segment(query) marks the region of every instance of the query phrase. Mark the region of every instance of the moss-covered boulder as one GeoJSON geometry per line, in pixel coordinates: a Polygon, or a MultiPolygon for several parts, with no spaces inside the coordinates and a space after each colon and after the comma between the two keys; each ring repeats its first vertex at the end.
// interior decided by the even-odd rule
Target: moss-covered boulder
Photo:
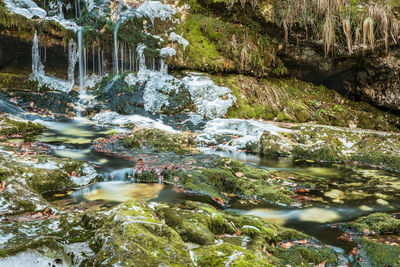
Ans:
{"type": "Polygon", "coordinates": [[[156,129],[141,129],[136,131],[132,134],[123,138],[122,143],[124,147],[133,149],[137,149],[139,148],[152,151],[153,152],[165,153],[166,152],[173,152],[177,154],[186,154],[192,152],[196,146],[196,142],[192,135],[186,134],[175,134],[156,129]]]}
{"type": "Polygon", "coordinates": [[[368,234],[374,232],[378,234],[381,234],[389,232],[392,233],[396,233],[400,231],[400,220],[389,215],[385,213],[374,213],[367,216],[361,217],[352,222],[350,222],[343,224],[344,228],[354,231],[362,235],[366,230],[368,234]]]}
{"type": "Polygon", "coordinates": [[[4,117],[0,117],[0,135],[1,135],[3,139],[16,138],[28,138],[41,133],[45,130],[45,127],[37,123],[36,123],[29,121],[25,121],[15,120],[8,118],[4,117]]]}
{"type": "Polygon", "coordinates": [[[145,202],[135,201],[132,201],[121,204],[106,214],[93,214],[94,217],[89,220],[88,224],[101,226],[95,232],[93,247],[96,253],[95,257],[89,260],[89,264],[99,265],[103,264],[108,265],[114,264],[147,266],[162,265],[178,266],[179,265],[192,265],[188,251],[178,233],[168,226],[160,221],[149,206],[145,202]]]}
{"type": "Polygon", "coordinates": [[[275,173],[243,164],[237,161],[224,158],[218,158],[212,167],[206,168],[198,168],[178,170],[165,170],[162,174],[165,180],[174,184],[182,187],[186,190],[210,196],[222,200],[222,206],[224,201],[229,201],[229,196],[233,196],[248,199],[267,201],[289,205],[292,201],[293,191],[287,184],[283,186],[284,180],[274,179],[275,173]]]}
{"type": "Polygon", "coordinates": [[[300,232],[281,227],[255,216],[242,216],[232,212],[220,211],[209,205],[196,202],[186,201],[177,205],[167,204],[155,205],[155,212],[168,225],[178,232],[182,239],[192,245],[195,262],[202,265],[217,266],[223,263],[234,266],[243,264],[247,266],[274,266],[288,264],[297,265],[312,263],[316,264],[325,260],[329,263],[337,263],[337,256],[330,247],[322,246],[317,246],[314,239],[300,232]],[[292,244],[287,247],[283,244],[292,244]]]}
{"type": "Polygon", "coordinates": [[[260,139],[260,152],[267,155],[277,155],[290,156],[295,158],[310,159],[319,161],[343,163],[352,161],[381,167],[392,170],[399,171],[400,161],[399,155],[400,147],[400,137],[397,133],[355,130],[343,128],[305,125],[298,127],[288,126],[293,130],[288,133],[283,133],[273,136],[266,131],[260,139]]]}

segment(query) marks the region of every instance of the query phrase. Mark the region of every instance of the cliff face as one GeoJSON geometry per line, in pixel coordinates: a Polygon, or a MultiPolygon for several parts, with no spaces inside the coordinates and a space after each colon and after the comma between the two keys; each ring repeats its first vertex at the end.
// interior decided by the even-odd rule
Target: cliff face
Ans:
{"type": "MultiPolygon", "coordinates": [[[[250,77],[282,79],[294,78],[332,89],[352,100],[361,100],[382,108],[396,111],[400,109],[398,72],[399,66],[397,43],[399,34],[398,12],[399,8],[397,1],[382,2],[378,1],[320,1],[318,5],[313,1],[252,1],[174,0],[164,1],[166,9],[151,7],[140,16],[128,13],[127,9],[140,7],[145,1],[50,1],[45,5],[40,1],[32,2],[47,15],[23,6],[18,6],[14,0],[0,1],[1,20],[0,25],[0,66],[2,76],[29,75],[31,71],[31,57],[34,33],[38,31],[38,43],[46,73],[62,78],[67,78],[68,46],[69,40],[78,43],[78,30],[81,26],[86,64],[86,74],[99,74],[115,71],[115,54],[121,70],[137,70],[138,60],[137,46],[144,44],[143,54],[147,60],[147,65],[160,66],[164,61],[170,65],[170,69],[200,71],[211,74],[242,74],[250,77]],[[162,47],[172,47],[176,54],[161,58],[159,52],[162,47]],[[26,10],[18,13],[17,8],[26,10]],[[116,49],[114,39],[118,40],[116,49]]],[[[260,117],[259,111],[247,113],[246,117],[260,117]]],[[[271,117],[266,111],[262,117],[276,118],[277,114],[271,117]]],[[[2,82],[4,88],[11,82],[2,82]]],[[[74,76],[79,76],[77,66],[74,76]]]]}

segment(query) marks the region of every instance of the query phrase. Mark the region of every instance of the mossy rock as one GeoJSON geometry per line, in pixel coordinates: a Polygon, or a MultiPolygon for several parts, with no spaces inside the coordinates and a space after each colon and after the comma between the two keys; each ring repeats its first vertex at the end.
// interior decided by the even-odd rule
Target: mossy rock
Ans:
{"type": "MultiPolygon", "coordinates": [[[[92,246],[95,250],[96,254],[93,258],[88,260],[90,265],[111,264],[120,264],[128,266],[133,265],[147,266],[162,265],[177,266],[182,265],[191,266],[192,263],[187,249],[179,235],[173,230],[158,219],[151,209],[145,202],[135,201],[130,201],[122,204],[111,210],[109,215],[93,214],[91,219],[86,220],[100,221],[91,225],[98,225],[101,227],[95,231],[95,235],[94,242],[92,246]]],[[[87,224],[92,224],[88,221],[87,224]]]]}
{"type": "Polygon", "coordinates": [[[356,220],[355,221],[343,224],[343,227],[347,228],[360,234],[362,234],[364,230],[368,230],[370,232],[380,233],[391,232],[396,232],[394,233],[400,232],[400,220],[393,217],[388,214],[384,213],[374,213],[367,216],[361,217],[356,220]]]}
{"type": "Polygon", "coordinates": [[[179,134],[169,133],[161,130],[155,129],[141,129],[136,131],[131,135],[128,136],[123,139],[123,145],[128,148],[136,149],[140,147],[145,149],[147,148],[154,152],[158,152],[162,153],[169,152],[173,152],[177,154],[185,154],[193,152],[196,145],[195,139],[191,136],[187,134],[179,134]]]}
{"type": "Polygon", "coordinates": [[[269,171],[249,166],[236,161],[225,158],[220,158],[212,168],[203,168],[175,171],[171,170],[167,170],[163,172],[164,179],[168,181],[184,187],[187,190],[210,196],[216,198],[220,198],[224,201],[229,201],[229,198],[225,197],[223,193],[235,194],[239,197],[246,199],[256,199],[263,200],[285,204],[289,205],[292,201],[291,197],[293,193],[291,190],[269,180],[273,175],[269,171]],[[174,181],[177,176],[179,181],[174,181]]]}
{"type": "Polygon", "coordinates": [[[25,138],[34,136],[35,135],[42,133],[45,129],[45,127],[37,123],[36,123],[29,121],[18,121],[10,119],[11,118],[0,117],[0,135],[4,136],[7,138],[11,138],[14,136],[21,136],[25,138]]]}
{"type": "Polygon", "coordinates": [[[400,266],[400,247],[394,246],[387,244],[383,244],[372,241],[367,238],[360,238],[359,242],[361,246],[361,256],[366,259],[373,266],[400,266]]]}

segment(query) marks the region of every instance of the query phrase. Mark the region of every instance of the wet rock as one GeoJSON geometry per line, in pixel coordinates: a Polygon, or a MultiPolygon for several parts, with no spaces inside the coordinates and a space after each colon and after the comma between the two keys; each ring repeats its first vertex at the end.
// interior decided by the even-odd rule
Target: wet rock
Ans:
{"type": "MultiPolygon", "coordinates": [[[[99,222],[99,228],[95,231],[94,244],[96,254],[93,258],[88,260],[89,264],[113,264],[151,266],[158,265],[172,265],[176,264],[187,265],[192,265],[188,251],[182,240],[178,234],[168,226],[159,220],[154,213],[146,203],[138,201],[130,201],[124,203],[109,211],[99,222]]],[[[99,219],[88,219],[90,220],[100,220],[99,219]]],[[[97,223],[88,221],[90,223],[96,224],[97,223]]]]}
{"type": "Polygon", "coordinates": [[[343,227],[347,228],[360,234],[363,234],[366,228],[369,232],[374,232],[380,234],[387,232],[395,233],[400,231],[400,220],[389,215],[384,213],[374,213],[367,216],[361,217],[356,220],[355,221],[343,224],[343,227]]]}
{"type": "Polygon", "coordinates": [[[3,139],[16,138],[31,138],[35,135],[42,133],[45,129],[45,127],[37,123],[34,123],[30,121],[13,120],[13,119],[2,117],[0,117],[0,135],[1,135],[3,139]]]}

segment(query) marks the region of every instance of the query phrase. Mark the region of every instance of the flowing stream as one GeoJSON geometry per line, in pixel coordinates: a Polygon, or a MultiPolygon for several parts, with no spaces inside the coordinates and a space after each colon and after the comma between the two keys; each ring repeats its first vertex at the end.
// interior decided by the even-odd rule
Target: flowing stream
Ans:
{"type": "MultiPolygon", "coordinates": [[[[63,192],[52,193],[46,197],[51,201],[67,201],[69,206],[84,202],[101,201],[102,204],[115,205],[123,201],[134,199],[176,203],[185,200],[194,200],[213,204],[207,196],[192,195],[174,190],[173,186],[168,184],[154,184],[132,183],[132,161],[123,159],[114,155],[95,151],[92,146],[92,141],[106,136],[112,131],[124,130],[110,127],[99,126],[85,118],[76,118],[65,122],[44,122],[48,130],[36,139],[40,141],[50,144],[52,148],[52,153],[57,156],[92,162],[97,166],[99,175],[103,178],[102,182],[69,193],[63,192]]],[[[281,225],[300,230],[315,237],[323,242],[348,252],[356,244],[337,239],[342,233],[338,228],[332,228],[331,224],[355,219],[360,216],[369,214],[374,212],[395,211],[399,210],[400,204],[396,202],[378,201],[374,198],[361,198],[348,200],[344,198],[337,203],[303,208],[282,206],[268,203],[250,206],[239,201],[232,201],[230,209],[240,213],[260,216],[281,225]]],[[[221,156],[232,158],[256,167],[306,176],[325,184],[331,185],[335,188],[360,183],[372,175],[388,177],[392,182],[391,186],[399,186],[400,178],[398,174],[367,167],[323,164],[310,161],[297,161],[290,159],[267,158],[241,152],[227,152],[208,149],[203,151],[207,154],[217,154],[221,156]]],[[[379,197],[384,198],[384,194],[390,194],[390,187],[385,188],[375,188],[379,197]]],[[[370,190],[359,187],[360,190],[370,190]]]]}

